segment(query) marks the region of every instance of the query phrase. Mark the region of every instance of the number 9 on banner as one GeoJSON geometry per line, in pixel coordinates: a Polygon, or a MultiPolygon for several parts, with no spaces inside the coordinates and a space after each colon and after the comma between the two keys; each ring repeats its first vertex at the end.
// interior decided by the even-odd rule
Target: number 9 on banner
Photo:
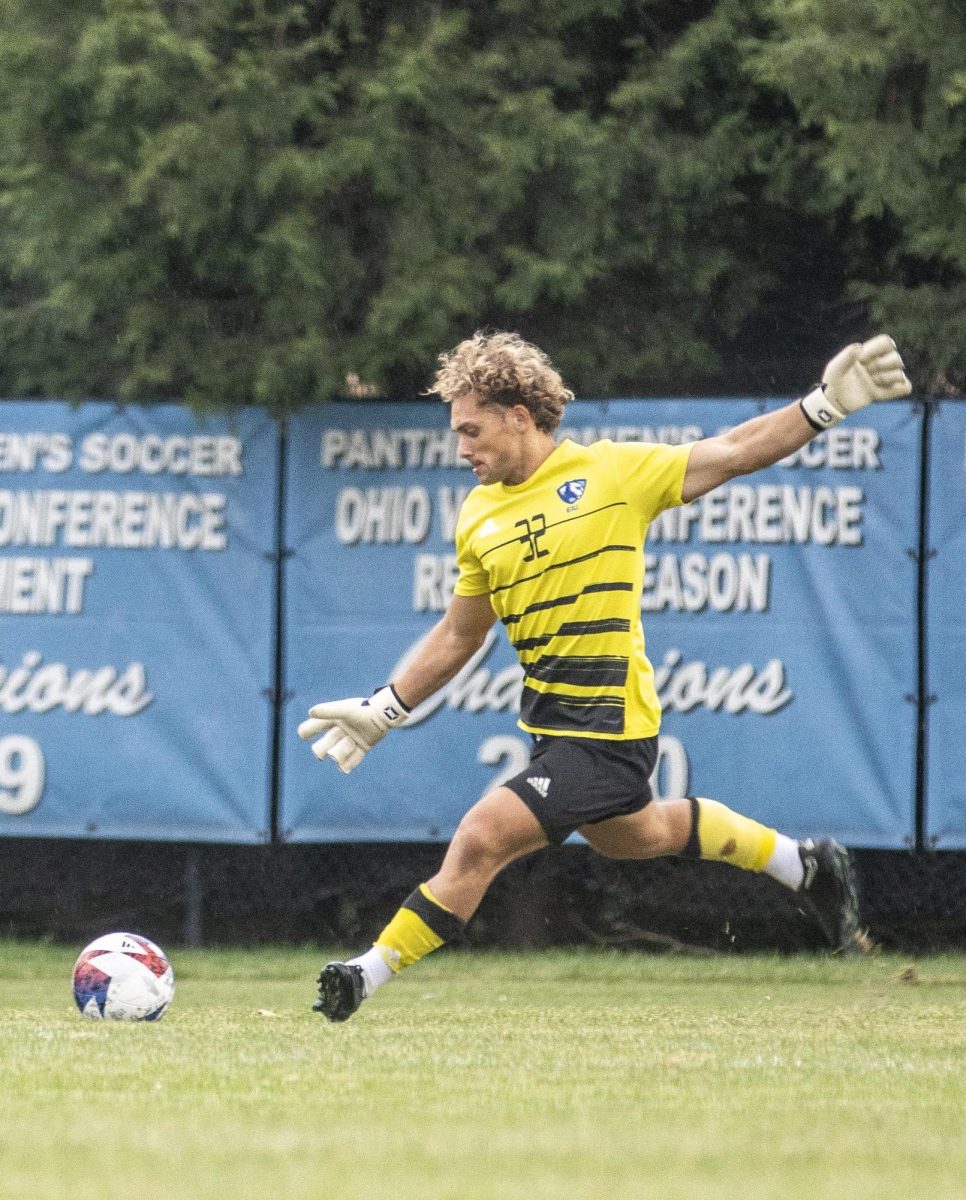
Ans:
{"type": "Polygon", "coordinates": [[[23,815],[35,807],[42,797],[45,779],[45,762],[40,746],[31,738],[21,735],[11,735],[0,738],[0,814],[23,815]]]}

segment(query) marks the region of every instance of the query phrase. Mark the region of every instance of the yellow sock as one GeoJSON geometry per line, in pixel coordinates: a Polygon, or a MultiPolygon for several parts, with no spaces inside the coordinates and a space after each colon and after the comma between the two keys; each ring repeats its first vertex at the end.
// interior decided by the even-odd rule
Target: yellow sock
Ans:
{"type": "Polygon", "coordinates": [[[376,939],[374,945],[393,972],[398,973],[462,933],[464,922],[437,900],[432,894],[426,884],[421,884],[407,899],[376,939]]]}
{"type": "Polygon", "coordinates": [[[777,831],[731,810],[716,800],[694,796],[691,800],[692,812],[692,830],[691,839],[685,852],[706,860],[723,861],[743,869],[758,872],[762,872],[776,848],[777,831]]]}

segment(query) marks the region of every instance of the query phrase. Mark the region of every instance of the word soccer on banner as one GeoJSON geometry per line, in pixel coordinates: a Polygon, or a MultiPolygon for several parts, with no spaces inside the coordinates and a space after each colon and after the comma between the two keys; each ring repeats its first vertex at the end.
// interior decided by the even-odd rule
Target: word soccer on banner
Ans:
{"type": "Polygon", "coordinates": [[[278,438],[273,424],[260,413],[244,412],[229,420],[197,421],[181,407],[122,408],[108,403],[1,402],[0,410],[0,828],[5,835],[249,842],[268,837],[271,709],[262,693],[272,682],[273,566],[278,438]]]}
{"type": "MultiPolygon", "coordinates": [[[[905,847],[914,832],[915,709],[908,699],[916,684],[916,568],[908,551],[917,544],[919,419],[910,403],[883,405],[820,436],[788,461],[662,515],[651,527],[646,548],[642,620],[665,714],[654,786],[658,795],[711,794],[794,835],[832,834],[855,846],[905,847]]],[[[283,745],[282,836],[292,840],[444,840],[478,796],[527,765],[530,739],[516,727],[522,673],[500,627],[452,682],[418,709],[349,776],[316,759],[294,732],[313,702],[371,692],[389,678],[445,610],[456,576],[454,532],[460,505],[475,481],[458,459],[444,404],[338,404],[298,417],[291,425],[287,504],[286,680],[290,693],[283,745]]],[[[585,443],[596,440],[690,442],[746,420],[783,402],[656,400],[572,403],[560,436],[585,443]]]]}

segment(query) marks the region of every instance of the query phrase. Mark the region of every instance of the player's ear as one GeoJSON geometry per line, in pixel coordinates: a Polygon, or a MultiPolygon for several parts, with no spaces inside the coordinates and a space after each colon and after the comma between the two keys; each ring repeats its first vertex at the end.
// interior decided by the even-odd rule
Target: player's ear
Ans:
{"type": "Polygon", "coordinates": [[[530,418],[529,410],[523,405],[517,404],[510,410],[514,425],[517,430],[522,431],[526,428],[530,418]]]}

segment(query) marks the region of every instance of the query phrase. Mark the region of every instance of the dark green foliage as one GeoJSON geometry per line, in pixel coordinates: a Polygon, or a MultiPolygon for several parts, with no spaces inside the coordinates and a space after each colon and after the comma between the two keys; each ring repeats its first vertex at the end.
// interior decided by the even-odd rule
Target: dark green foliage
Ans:
{"type": "Polygon", "coordinates": [[[966,23],[958,0],[848,0],[571,0],[284,2],[280,0],[0,0],[0,393],[179,399],[200,407],[258,403],[280,413],[343,392],[350,374],[393,396],[424,387],[439,352],[480,325],[516,328],[546,347],[581,395],[790,390],[809,382],[837,342],[887,327],[907,347],[920,387],[963,386],[965,341],[966,23]]]}
{"type": "Polygon", "coordinates": [[[891,330],[907,350],[920,389],[944,393],[966,388],[966,6],[959,0],[770,0],[761,7],[774,23],[774,33],[747,47],[747,70],[757,81],[782,90],[793,106],[800,129],[797,139],[818,175],[819,189],[810,200],[809,209],[838,223],[840,252],[848,267],[844,297],[859,302],[876,324],[891,330]]]}

